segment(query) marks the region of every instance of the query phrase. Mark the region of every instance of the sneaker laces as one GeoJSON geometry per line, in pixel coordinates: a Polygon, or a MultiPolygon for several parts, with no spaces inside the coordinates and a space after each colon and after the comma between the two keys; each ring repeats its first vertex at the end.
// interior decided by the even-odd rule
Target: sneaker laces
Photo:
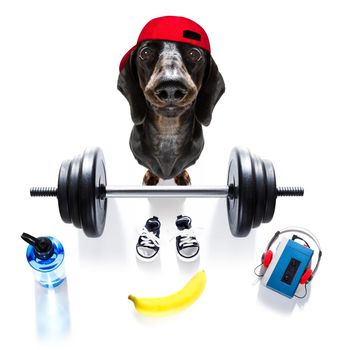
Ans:
{"type": "Polygon", "coordinates": [[[180,236],[179,243],[180,248],[190,247],[198,243],[193,230],[191,229],[187,229],[184,233],[179,235],[180,236]]]}
{"type": "Polygon", "coordinates": [[[152,231],[148,231],[145,227],[143,227],[140,236],[141,240],[140,245],[147,247],[154,248],[154,246],[159,247],[160,245],[160,241],[159,243],[160,238],[155,235],[152,231]]]}

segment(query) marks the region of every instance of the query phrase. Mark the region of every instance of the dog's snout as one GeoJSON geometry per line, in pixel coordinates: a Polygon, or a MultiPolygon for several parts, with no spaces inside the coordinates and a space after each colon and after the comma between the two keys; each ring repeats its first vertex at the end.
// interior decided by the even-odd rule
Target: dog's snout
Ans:
{"type": "Polygon", "coordinates": [[[170,82],[162,83],[155,89],[155,93],[160,100],[167,103],[177,102],[183,99],[187,94],[187,89],[183,84],[176,82],[171,82],[173,81],[170,82]]]}

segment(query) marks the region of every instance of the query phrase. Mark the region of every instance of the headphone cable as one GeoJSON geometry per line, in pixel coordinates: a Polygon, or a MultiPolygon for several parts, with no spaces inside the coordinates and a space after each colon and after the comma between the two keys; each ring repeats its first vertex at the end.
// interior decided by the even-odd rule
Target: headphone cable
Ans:
{"type": "Polygon", "coordinates": [[[307,295],[308,291],[307,287],[307,283],[305,283],[304,288],[305,288],[304,291],[304,295],[302,296],[298,296],[296,293],[294,296],[299,299],[304,299],[307,295]]]}
{"type": "Polygon", "coordinates": [[[257,269],[263,265],[263,263],[260,264],[254,268],[254,273],[258,278],[259,276],[259,278],[264,276],[264,274],[258,274],[256,271],[257,269]]]}

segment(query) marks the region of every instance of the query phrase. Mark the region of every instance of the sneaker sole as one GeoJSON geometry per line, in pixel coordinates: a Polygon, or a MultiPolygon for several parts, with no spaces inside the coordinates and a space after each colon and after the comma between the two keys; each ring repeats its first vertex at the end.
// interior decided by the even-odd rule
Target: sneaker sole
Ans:
{"type": "Polygon", "coordinates": [[[150,258],[147,258],[143,257],[136,252],[136,257],[139,261],[144,262],[152,262],[157,259],[157,258],[159,255],[159,250],[155,255],[150,258]]]}
{"type": "Polygon", "coordinates": [[[199,250],[198,252],[195,256],[188,258],[184,257],[177,252],[177,255],[178,259],[184,262],[192,262],[196,261],[199,257],[200,255],[199,250]]]}

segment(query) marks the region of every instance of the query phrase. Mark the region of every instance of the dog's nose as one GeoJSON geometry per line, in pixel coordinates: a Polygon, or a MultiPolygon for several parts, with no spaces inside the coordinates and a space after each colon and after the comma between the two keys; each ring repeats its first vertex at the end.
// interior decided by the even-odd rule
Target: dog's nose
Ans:
{"type": "Polygon", "coordinates": [[[155,88],[155,93],[158,97],[161,100],[168,103],[181,101],[180,100],[187,94],[187,90],[186,88],[183,84],[176,82],[171,81],[171,82],[162,83],[155,88]]]}

